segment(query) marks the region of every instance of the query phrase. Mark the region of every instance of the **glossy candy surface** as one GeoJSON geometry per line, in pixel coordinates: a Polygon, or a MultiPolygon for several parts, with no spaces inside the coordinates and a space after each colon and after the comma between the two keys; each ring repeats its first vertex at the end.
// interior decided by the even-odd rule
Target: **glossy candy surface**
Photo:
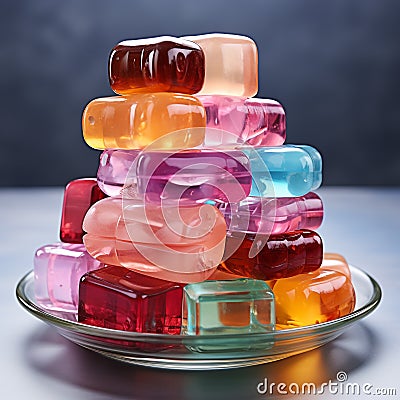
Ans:
{"type": "Polygon", "coordinates": [[[275,325],[274,302],[274,297],[270,288],[265,282],[248,279],[241,279],[237,280],[207,281],[184,286],[182,333],[189,335],[214,334],[230,334],[235,333],[246,334],[269,331],[273,330],[275,325]]]}
{"type": "Polygon", "coordinates": [[[322,182],[322,159],[318,151],[314,147],[303,145],[284,145],[273,147],[258,147],[250,149],[244,147],[242,150],[247,154],[250,160],[253,180],[250,196],[263,197],[295,197],[302,196],[309,192],[318,188],[322,182]]]}
{"type": "Polygon", "coordinates": [[[120,196],[125,185],[130,186],[126,189],[136,190],[137,185],[136,174],[129,171],[134,172],[133,164],[141,150],[110,150],[105,150],[101,153],[99,165],[97,173],[97,181],[98,185],[103,192],[109,196],[120,196]]]}
{"type": "Polygon", "coordinates": [[[255,279],[270,280],[288,277],[313,271],[317,269],[321,266],[323,255],[323,250],[322,239],[316,232],[305,230],[301,230],[278,235],[273,235],[263,238],[262,235],[247,234],[244,238],[240,235],[236,235],[232,233],[227,235],[226,245],[224,259],[218,268],[222,271],[255,279]],[[258,253],[253,257],[249,250],[253,247],[258,253]],[[232,253],[232,248],[237,250],[232,253]]]}
{"type": "Polygon", "coordinates": [[[94,270],[103,266],[100,262],[90,256],[82,244],[56,243],[40,247],[35,253],[34,262],[35,297],[42,306],[49,309],[54,309],[64,311],[76,311],[78,306],[78,298],[79,280],[86,272],[94,270]]]}
{"type": "Polygon", "coordinates": [[[205,107],[207,119],[207,127],[212,129],[207,129],[204,146],[215,146],[239,144],[246,144],[254,146],[278,146],[284,143],[286,136],[286,121],[284,109],[277,101],[267,99],[238,97],[234,96],[212,95],[197,96],[205,107]]]}
{"type": "Polygon", "coordinates": [[[194,150],[173,153],[169,152],[143,152],[138,156],[137,165],[137,190],[140,195],[144,195],[148,201],[157,202],[161,200],[175,200],[179,199],[186,202],[191,202],[213,200],[219,202],[236,202],[242,200],[249,194],[252,180],[248,158],[241,151],[233,150],[220,151],[208,150],[194,150]]]}
{"type": "Polygon", "coordinates": [[[143,197],[148,201],[157,202],[168,200],[180,200],[188,203],[201,202],[212,200],[219,202],[239,201],[245,198],[250,191],[251,183],[251,175],[248,158],[241,152],[236,150],[217,151],[209,150],[196,150],[176,152],[156,152],[144,151],[138,155],[137,151],[107,150],[102,153],[98,174],[101,187],[107,194],[124,192],[129,196],[133,195],[143,197]]]}
{"type": "Polygon", "coordinates": [[[328,254],[320,269],[310,273],[300,275],[285,279],[278,279],[273,286],[276,302],[276,315],[278,327],[284,329],[315,324],[333,320],[348,314],[354,310],[355,304],[355,294],[351,279],[349,270],[344,258],[338,255],[328,254]]]}
{"type": "Polygon", "coordinates": [[[205,72],[205,64],[203,52],[199,46],[193,42],[179,38],[163,36],[154,38],[123,41],[113,48],[109,61],[109,78],[111,87],[116,93],[124,95],[140,92],[174,92],[190,94],[197,93],[203,87],[205,72]]]}
{"type": "Polygon", "coordinates": [[[82,278],[79,290],[79,303],[78,318],[79,322],[100,327],[128,331],[148,333],[179,334],[181,327],[182,293],[182,287],[172,282],[168,282],[136,273],[128,269],[117,266],[105,266],[105,267],[87,274],[82,278]]]}
{"type": "Polygon", "coordinates": [[[345,275],[350,278],[351,278],[351,274],[350,269],[346,260],[343,256],[337,253],[324,253],[322,266],[323,268],[339,272],[345,275]]]}
{"type": "Polygon", "coordinates": [[[256,45],[252,39],[244,36],[214,33],[194,36],[188,36],[183,38],[197,43],[203,50],[205,57],[205,79],[203,87],[199,94],[217,94],[237,96],[252,97],[258,92],[258,55],[256,45]]]}
{"type": "Polygon", "coordinates": [[[82,238],[84,234],[82,227],[83,220],[86,213],[92,204],[106,197],[97,184],[96,179],[88,178],[72,181],[65,187],[60,230],[60,240],[67,243],[74,243],[79,244],[83,243],[82,238]]]}
{"type": "Polygon", "coordinates": [[[141,149],[153,143],[154,149],[181,149],[195,147],[203,143],[205,135],[206,116],[204,108],[199,100],[190,95],[171,93],[150,93],[136,94],[129,96],[118,96],[95,99],[87,105],[82,118],[82,126],[84,138],[88,145],[97,149],[141,149]]]}
{"type": "Polygon", "coordinates": [[[315,192],[310,192],[301,197],[277,198],[249,197],[237,204],[223,204],[219,205],[219,209],[224,215],[227,225],[228,231],[233,232],[258,233],[261,234],[280,234],[296,230],[303,229],[315,230],[321,225],[323,218],[323,206],[321,198],[315,192]]]}
{"type": "Polygon", "coordinates": [[[111,198],[107,198],[97,203],[88,212],[84,221],[84,228],[87,233],[84,237],[84,243],[89,253],[104,264],[119,265],[156,278],[177,282],[196,282],[206,279],[216,268],[222,259],[225,245],[226,225],[221,213],[213,206],[208,204],[177,207],[176,203],[161,206],[151,203],[145,205],[142,200],[111,198]]]}

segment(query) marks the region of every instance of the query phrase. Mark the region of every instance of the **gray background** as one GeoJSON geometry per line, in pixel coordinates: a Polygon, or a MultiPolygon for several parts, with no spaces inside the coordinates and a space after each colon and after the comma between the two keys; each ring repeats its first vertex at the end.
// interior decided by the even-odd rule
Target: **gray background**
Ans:
{"type": "Polygon", "coordinates": [[[324,156],[324,184],[329,185],[400,185],[399,129],[400,121],[398,90],[400,86],[399,20],[400,2],[393,0],[337,0],[328,2],[317,0],[252,0],[237,2],[213,0],[89,1],[18,0],[13,2],[7,0],[2,2],[0,17],[0,115],[1,127],[0,166],[0,186],[63,185],[74,178],[95,175],[99,153],[84,144],[81,132],[81,114],[85,104],[93,98],[113,94],[108,86],[107,65],[109,50],[122,39],[157,36],[167,34],[178,36],[208,32],[229,32],[251,36],[258,43],[260,59],[260,97],[276,98],[285,106],[288,118],[288,143],[309,143],[318,148],[324,156]]]}

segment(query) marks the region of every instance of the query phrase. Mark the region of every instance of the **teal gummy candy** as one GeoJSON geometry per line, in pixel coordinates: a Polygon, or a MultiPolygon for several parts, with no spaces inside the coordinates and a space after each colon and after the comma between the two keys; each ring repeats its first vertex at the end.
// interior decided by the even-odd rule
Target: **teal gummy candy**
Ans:
{"type": "Polygon", "coordinates": [[[317,189],[322,184],[322,159],[320,154],[315,148],[305,145],[285,145],[281,146],[248,148],[244,147],[241,150],[249,157],[252,174],[252,184],[250,196],[261,197],[293,197],[302,196],[313,190],[317,189]]]}
{"type": "Polygon", "coordinates": [[[182,313],[182,333],[192,337],[186,346],[189,350],[197,352],[238,352],[242,355],[246,352],[257,350],[264,350],[273,346],[274,340],[271,335],[253,334],[258,333],[267,334],[275,330],[275,309],[274,296],[272,291],[266,282],[260,280],[246,279],[229,280],[207,281],[185,285],[182,313]]]}
{"type": "MultiPolygon", "coordinates": [[[[182,333],[189,335],[214,335],[233,334],[246,335],[258,332],[269,332],[275,330],[275,313],[274,296],[272,291],[266,282],[260,280],[246,279],[206,281],[185,285],[184,291],[182,333]]],[[[226,347],[232,346],[237,347],[238,343],[226,343],[226,347]]]]}

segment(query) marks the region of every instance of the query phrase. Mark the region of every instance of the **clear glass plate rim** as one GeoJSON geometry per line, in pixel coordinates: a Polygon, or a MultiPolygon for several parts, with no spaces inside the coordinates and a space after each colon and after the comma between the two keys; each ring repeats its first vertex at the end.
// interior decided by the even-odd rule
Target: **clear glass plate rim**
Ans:
{"type": "MultiPolygon", "coordinates": [[[[55,315],[51,314],[51,312],[40,307],[29,299],[25,292],[27,286],[33,279],[33,271],[31,270],[23,276],[17,285],[16,290],[16,295],[19,302],[26,310],[40,319],[59,328],[71,330],[77,333],[99,337],[117,339],[156,342],[180,343],[184,340],[186,344],[191,341],[216,340],[216,335],[211,335],[192,336],[188,335],[174,335],[147,333],[127,332],[105,328],[90,326],[75,321],[67,320],[55,315]]],[[[253,339],[262,338],[267,340],[272,338],[276,341],[282,340],[295,339],[317,334],[322,334],[327,331],[338,329],[356,321],[372,312],[377,307],[381,300],[382,295],[382,291],[378,282],[362,269],[350,266],[351,270],[356,270],[360,272],[368,279],[372,286],[373,290],[371,298],[362,306],[358,309],[347,315],[334,320],[315,325],[263,333],[251,333],[253,339]]],[[[248,337],[248,335],[238,334],[218,335],[218,340],[231,339],[238,339],[248,337]]]]}

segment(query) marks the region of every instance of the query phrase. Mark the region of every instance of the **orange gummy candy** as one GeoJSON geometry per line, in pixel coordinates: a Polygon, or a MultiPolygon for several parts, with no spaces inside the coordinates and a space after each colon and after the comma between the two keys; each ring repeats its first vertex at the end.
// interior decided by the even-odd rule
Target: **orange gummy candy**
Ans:
{"type": "Polygon", "coordinates": [[[276,317],[277,329],[285,329],[316,324],[336,319],[352,312],[355,306],[355,292],[351,280],[350,271],[344,258],[337,254],[324,254],[324,260],[320,269],[313,272],[283,279],[278,279],[273,285],[273,290],[275,297],[276,317]]]}

